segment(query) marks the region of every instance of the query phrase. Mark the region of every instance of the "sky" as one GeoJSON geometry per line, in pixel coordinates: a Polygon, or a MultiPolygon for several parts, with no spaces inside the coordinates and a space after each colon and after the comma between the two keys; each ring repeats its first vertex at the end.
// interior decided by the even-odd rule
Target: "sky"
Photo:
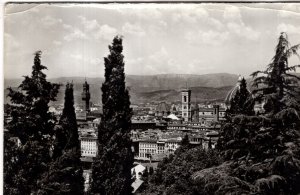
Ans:
{"type": "MultiPolygon", "coordinates": [[[[125,63],[125,73],[132,75],[177,74],[196,74],[225,73],[240,74],[246,77],[256,70],[263,70],[273,57],[280,32],[286,32],[292,45],[300,44],[300,4],[264,3],[238,4],[216,4],[212,3],[190,4],[90,4],[70,4],[55,3],[51,4],[7,4],[5,8],[4,23],[4,72],[5,78],[20,78],[24,75],[30,75],[35,51],[42,50],[42,64],[48,67],[46,73],[49,78],[78,76],[83,77],[104,77],[104,57],[108,55],[108,47],[115,35],[123,35],[123,40],[125,63]]],[[[290,64],[300,64],[297,56],[290,59],[290,64]]]]}

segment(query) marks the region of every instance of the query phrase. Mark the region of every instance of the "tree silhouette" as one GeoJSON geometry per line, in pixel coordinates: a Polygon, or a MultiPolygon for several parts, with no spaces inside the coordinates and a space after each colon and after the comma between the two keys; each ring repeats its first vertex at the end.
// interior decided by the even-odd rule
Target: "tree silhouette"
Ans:
{"type": "Polygon", "coordinates": [[[61,117],[59,127],[56,131],[56,138],[54,144],[53,158],[53,162],[49,166],[49,171],[44,174],[43,178],[40,183],[40,189],[37,194],[83,194],[84,189],[84,185],[83,171],[81,166],[80,155],[81,157],[79,140],[74,104],[73,85],[68,83],[66,86],[65,95],[65,100],[63,112],[61,117]]]}
{"type": "Polygon", "coordinates": [[[104,195],[107,194],[131,194],[132,190],[131,169],[133,166],[133,154],[131,150],[130,130],[132,111],[130,107],[130,103],[128,91],[125,86],[125,79],[123,55],[122,37],[116,36],[113,40],[112,45],[109,46],[110,54],[104,59],[105,65],[105,81],[102,85],[102,95],[103,113],[101,122],[98,129],[98,136],[99,144],[98,148],[99,154],[94,162],[92,170],[92,176],[91,193],[104,195]]]}
{"type": "Polygon", "coordinates": [[[7,127],[10,133],[14,136],[18,137],[21,142],[21,146],[18,148],[18,152],[16,164],[14,171],[13,181],[15,189],[15,194],[29,194],[36,191],[38,187],[38,181],[47,169],[47,164],[51,161],[50,150],[53,134],[53,130],[56,120],[55,116],[49,112],[48,102],[54,101],[60,85],[51,83],[46,80],[46,76],[42,71],[48,68],[41,64],[41,51],[36,51],[34,59],[34,63],[31,76],[25,76],[17,91],[10,88],[8,88],[9,92],[8,95],[11,103],[8,109],[8,113],[12,118],[7,127]]]}

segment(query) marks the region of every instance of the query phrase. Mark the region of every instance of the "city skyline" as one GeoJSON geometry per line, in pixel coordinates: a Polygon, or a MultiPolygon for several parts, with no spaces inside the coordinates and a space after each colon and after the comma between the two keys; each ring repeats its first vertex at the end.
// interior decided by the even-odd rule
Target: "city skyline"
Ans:
{"type": "MultiPolygon", "coordinates": [[[[242,4],[216,4],[212,3],[194,4],[70,4],[53,3],[55,4],[7,4],[5,10],[4,23],[4,72],[5,78],[21,78],[21,76],[30,74],[33,61],[33,53],[37,50],[43,50],[42,63],[50,69],[46,72],[49,78],[62,77],[103,77],[104,71],[103,58],[108,52],[107,48],[116,34],[124,35],[125,73],[131,75],[180,74],[194,74],[198,75],[218,73],[222,72],[242,75],[247,77],[254,71],[264,69],[274,55],[274,51],[280,32],[287,31],[291,45],[300,43],[300,4],[266,3],[242,4]]],[[[298,59],[293,57],[290,64],[295,64],[298,59]]]]}

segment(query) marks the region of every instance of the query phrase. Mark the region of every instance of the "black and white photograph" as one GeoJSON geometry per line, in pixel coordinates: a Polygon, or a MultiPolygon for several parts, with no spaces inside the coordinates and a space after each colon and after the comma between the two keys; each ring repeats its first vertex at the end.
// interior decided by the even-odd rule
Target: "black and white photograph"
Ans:
{"type": "Polygon", "coordinates": [[[3,91],[2,130],[3,188],[0,194],[11,195],[229,195],[300,195],[300,2],[244,2],[146,1],[103,1],[99,2],[8,2],[3,5],[3,91]]]}

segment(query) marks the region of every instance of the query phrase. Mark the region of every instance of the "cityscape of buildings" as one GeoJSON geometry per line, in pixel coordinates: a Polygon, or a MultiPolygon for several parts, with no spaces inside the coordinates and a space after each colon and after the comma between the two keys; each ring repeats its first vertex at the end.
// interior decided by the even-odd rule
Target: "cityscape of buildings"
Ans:
{"type": "MultiPolygon", "coordinates": [[[[204,149],[215,148],[218,138],[219,131],[223,122],[225,121],[226,111],[234,94],[239,86],[239,79],[236,86],[229,92],[224,102],[206,105],[195,102],[191,103],[192,90],[186,88],[181,90],[181,97],[178,97],[180,103],[171,103],[164,102],[140,104],[131,106],[133,111],[131,130],[132,149],[134,156],[136,166],[151,167],[155,169],[157,167],[157,163],[175,152],[179,147],[184,136],[188,135],[189,141],[191,146],[200,146],[204,149]]],[[[91,167],[94,159],[97,155],[98,149],[98,127],[101,121],[102,106],[93,104],[90,100],[91,95],[88,82],[86,81],[82,84],[81,102],[77,102],[75,109],[81,149],[81,159],[84,169],[85,184],[87,189],[89,184],[91,173],[91,167]]],[[[49,110],[59,118],[63,109],[63,105],[52,105],[49,110]]],[[[5,119],[7,123],[11,118],[6,115],[5,119]]],[[[258,111],[262,107],[258,105],[256,107],[258,111]]],[[[18,139],[12,138],[15,141],[19,144],[18,139]]]]}

